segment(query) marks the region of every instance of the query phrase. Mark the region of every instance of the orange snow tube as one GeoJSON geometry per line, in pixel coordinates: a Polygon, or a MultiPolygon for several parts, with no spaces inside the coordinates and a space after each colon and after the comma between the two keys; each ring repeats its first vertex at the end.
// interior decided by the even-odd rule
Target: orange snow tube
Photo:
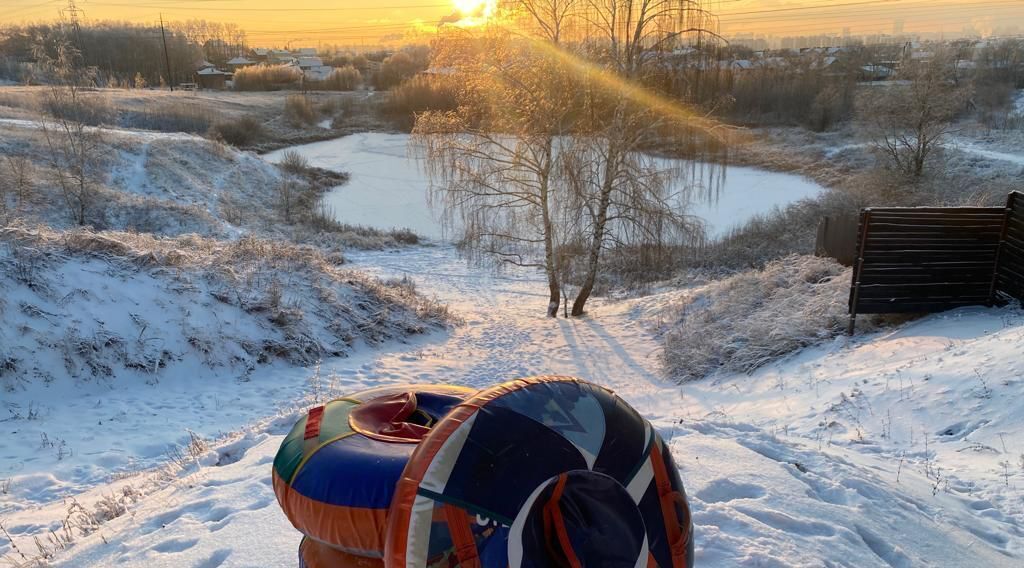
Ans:
{"type": "MultiPolygon", "coordinates": [[[[372,389],[311,408],[285,438],[274,460],[272,478],[276,498],[289,521],[307,538],[333,550],[355,556],[382,558],[388,510],[402,471],[421,438],[452,408],[474,393],[472,389],[450,386],[420,385],[372,389]]],[[[309,554],[321,559],[326,552],[307,543],[309,554]]]]}

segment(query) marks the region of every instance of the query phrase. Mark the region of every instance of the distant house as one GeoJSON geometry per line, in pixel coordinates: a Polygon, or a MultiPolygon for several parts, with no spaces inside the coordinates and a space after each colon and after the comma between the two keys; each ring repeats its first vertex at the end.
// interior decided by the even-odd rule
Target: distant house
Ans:
{"type": "Polygon", "coordinates": [[[894,70],[892,68],[885,65],[875,64],[869,64],[861,67],[860,72],[860,78],[864,81],[883,81],[888,79],[894,74],[894,70]]]}
{"type": "Polygon", "coordinates": [[[270,51],[269,56],[269,60],[273,63],[287,63],[295,60],[291,52],[286,50],[279,50],[275,49],[270,51]]]}
{"type": "Polygon", "coordinates": [[[242,56],[237,56],[227,61],[226,64],[233,70],[250,66],[256,64],[256,61],[254,61],[242,56]]]}
{"type": "Polygon", "coordinates": [[[213,67],[208,67],[196,71],[196,83],[200,89],[221,90],[226,88],[227,81],[232,77],[232,73],[219,70],[213,67]]]}
{"type": "Polygon", "coordinates": [[[296,51],[299,57],[314,57],[318,54],[316,48],[300,48],[296,51]]]}
{"type": "Polygon", "coordinates": [[[323,66],[323,62],[320,57],[310,56],[301,56],[297,59],[298,67],[304,71],[309,70],[314,68],[318,68],[323,66]]]}
{"type": "Polygon", "coordinates": [[[720,67],[723,69],[727,69],[735,71],[745,71],[754,69],[755,65],[750,60],[742,59],[741,60],[725,61],[720,61],[720,67]]]}

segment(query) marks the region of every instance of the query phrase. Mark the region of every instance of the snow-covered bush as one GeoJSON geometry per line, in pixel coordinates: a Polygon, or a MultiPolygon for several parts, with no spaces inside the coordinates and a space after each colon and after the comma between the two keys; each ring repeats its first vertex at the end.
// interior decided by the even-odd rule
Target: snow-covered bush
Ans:
{"type": "Polygon", "coordinates": [[[792,255],[770,263],[764,269],[744,272],[711,284],[688,296],[683,304],[670,306],[661,317],[670,322],[663,336],[664,345],[663,362],[671,377],[681,382],[699,379],[717,372],[749,372],[773,360],[807,346],[822,342],[843,332],[847,319],[847,301],[850,282],[849,270],[829,259],[792,255]]]}
{"type": "Polygon", "coordinates": [[[4,289],[2,311],[5,323],[0,332],[0,387],[10,389],[27,379],[47,381],[68,376],[80,379],[131,377],[153,383],[175,375],[170,369],[202,366],[244,377],[257,366],[278,361],[305,366],[323,358],[346,356],[358,346],[406,337],[451,324],[455,319],[444,306],[417,294],[414,288],[402,282],[385,282],[343,267],[344,257],[315,247],[253,238],[226,241],[190,235],[164,239],[152,235],[84,229],[61,231],[43,226],[11,225],[0,229],[0,289],[4,289]]]}

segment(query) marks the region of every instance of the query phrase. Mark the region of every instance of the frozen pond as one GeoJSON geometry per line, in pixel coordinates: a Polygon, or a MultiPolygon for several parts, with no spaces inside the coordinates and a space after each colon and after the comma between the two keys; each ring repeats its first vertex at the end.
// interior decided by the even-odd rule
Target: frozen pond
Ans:
{"type": "MultiPolygon", "coordinates": [[[[439,221],[427,204],[428,180],[417,161],[409,156],[408,146],[409,136],[404,134],[363,133],[279,150],[268,154],[264,157],[273,162],[279,161],[286,150],[294,150],[306,157],[313,166],[347,172],[352,176],[347,184],[333,190],[326,198],[339,222],[385,228],[406,227],[421,235],[436,239],[443,237],[439,221]]],[[[709,236],[719,236],[754,216],[801,199],[817,195],[824,188],[808,179],[790,174],[771,172],[751,167],[729,166],[725,172],[724,181],[715,201],[695,200],[689,211],[707,221],[709,236]]],[[[707,175],[721,175],[717,168],[707,168],[707,175]]]]}

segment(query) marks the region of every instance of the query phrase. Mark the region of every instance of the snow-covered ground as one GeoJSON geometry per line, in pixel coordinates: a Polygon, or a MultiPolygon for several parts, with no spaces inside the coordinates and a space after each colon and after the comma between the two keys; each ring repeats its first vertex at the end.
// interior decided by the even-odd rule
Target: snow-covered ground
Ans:
{"type": "MultiPolygon", "coordinates": [[[[329,194],[326,200],[342,223],[389,228],[409,228],[420,235],[441,239],[443,233],[438,218],[431,210],[427,200],[429,181],[416,159],[409,157],[409,135],[400,134],[362,133],[331,140],[308,144],[270,153],[265,156],[269,161],[279,161],[287,150],[298,151],[314,166],[348,172],[351,176],[349,182],[329,194]]],[[[722,186],[715,192],[697,190],[688,212],[706,221],[709,235],[713,237],[725,234],[731,228],[756,215],[820,193],[824,188],[801,176],[740,166],[728,166],[724,172],[713,166],[698,166],[694,169],[697,185],[716,186],[715,180],[721,177],[722,186]],[[705,193],[715,193],[713,198],[702,198],[705,193]]],[[[687,168],[692,164],[678,160],[662,159],[666,168],[677,167],[687,168]]]]}
{"type": "MultiPolygon", "coordinates": [[[[305,390],[327,396],[377,384],[448,382],[482,387],[515,377],[541,373],[570,373],[611,387],[653,421],[670,443],[689,492],[697,526],[697,566],[1019,566],[1024,558],[1024,516],[1020,394],[1023,389],[1019,353],[1024,331],[1020,314],[1011,310],[966,310],[935,316],[891,333],[837,341],[748,375],[676,386],[662,381],[650,319],[686,291],[672,291],[629,302],[598,301],[587,319],[545,319],[542,281],[532,273],[487,274],[465,266],[449,247],[428,247],[393,253],[358,253],[353,260],[366,270],[384,276],[414,275],[421,288],[452,304],[467,320],[448,336],[331,365],[324,389],[305,390]]],[[[127,480],[151,491],[123,515],[82,536],[56,559],[61,566],[294,566],[299,537],[276,507],[269,479],[270,463],[282,438],[305,401],[297,400],[307,377],[281,373],[277,396],[296,397],[277,416],[255,422],[220,450],[207,450],[166,484],[127,480]]],[[[49,526],[65,506],[59,503],[9,514],[5,525],[16,539],[49,526]]],[[[114,491],[99,486],[77,500],[85,505],[114,491]]],[[[218,414],[232,402],[207,406],[206,414],[218,414]]]]}
{"type": "MultiPolygon", "coordinates": [[[[525,270],[494,274],[467,266],[448,245],[345,254],[357,269],[386,278],[412,277],[419,291],[451,306],[466,322],[456,329],[323,361],[318,370],[281,365],[260,366],[240,380],[231,370],[195,365],[160,382],[36,382],[2,393],[0,466],[0,565],[43,554],[59,566],[294,566],[299,539],[274,502],[268,471],[281,439],[305,407],[319,400],[375,385],[436,382],[482,387],[521,376],[546,373],[572,374],[611,387],[648,417],[670,443],[689,493],[697,527],[697,566],[970,566],[1020,566],[1024,559],[1024,420],[1022,409],[1024,324],[1019,311],[971,309],[930,317],[892,331],[819,345],[747,375],[725,375],[680,386],[666,382],[659,362],[658,319],[689,290],[676,290],[627,301],[594,300],[588,318],[543,318],[546,296],[540,275],[525,270]],[[189,430],[205,441],[193,443],[189,430]]],[[[366,198],[334,203],[341,221],[379,226],[437,227],[424,206],[425,181],[414,163],[406,159],[406,138],[373,133],[301,148],[313,163],[351,171],[353,183],[334,192],[366,198]]],[[[56,292],[42,314],[11,303],[5,307],[26,322],[70,309],[123,324],[122,337],[141,325],[110,300],[123,284],[103,261],[76,262],[60,286],[72,290],[94,279],[106,279],[94,301],[56,292]]],[[[723,214],[748,205],[745,216],[803,196],[783,190],[800,181],[812,195],[819,188],[797,177],[731,167],[726,178],[738,191],[724,190],[717,206],[723,214]]],[[[172,292],[188,298],[209,285],[169,272],[167,282],[133,286],[151,304],[172,292]]],[[[198,303],[176,302],[170,323],[184,330],[197,316],[231,315],[198,303]]],[[[128,178],[111,184],[173,201],[178,189],[128,178]]],[[[124,149],[123,163],[152,160],[158,145],[124,149]]],[[[193,204],[203,207],[201,187],[193,204]]]]}

